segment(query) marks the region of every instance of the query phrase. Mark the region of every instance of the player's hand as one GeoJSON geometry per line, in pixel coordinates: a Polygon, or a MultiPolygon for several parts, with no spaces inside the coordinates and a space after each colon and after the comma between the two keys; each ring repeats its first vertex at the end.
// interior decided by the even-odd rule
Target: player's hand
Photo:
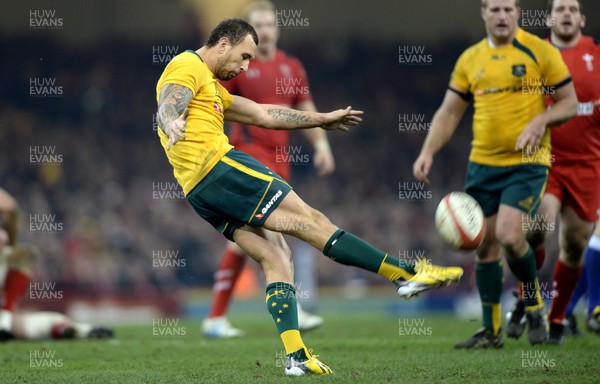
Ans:
{"type": "Polygon", "coordinates": [[[517,139],[515,150],[520,151],[525,150],[527,155],[534,153],[538,148],[545,133],[546,129],[546,122],[543,115],[539,114],[532,119],[530,123],[526,126],[517,139]]]}
{"type": "Polygon", "coordinates": [[[335,167],[335,163],[333,155],[329,148],[324,148],[320,149],[317,149],[314,154],[314,160],[313,162],[318,171],[318,176],[322,177],[330,175],[334,171],[335,167]]]}
{"type": "Polygon", "coordinates": [[[350,126],[354,126],[362,122],[362,118],[360,116],[365,112],[358,110],[354,110],[349,106],[345,109],[341,109],[324,114],[326,119],[325,123],[320,126],[326,130],[335,130],[348,131],[350,126]]]}
{"type": "Polygon", "coordinates": [[[186,108],[180,116],[175,120],[169,124],[167,129],[165,132],[169,138],[166,148],[168,150],[180,140],[185,139],[185,129],[187,122],[187,118],[189,114],[189,108],[186,108]]]}
{"type": "Polygon", "coordinates": [[[413,165],[413,174],[416,179],[422,182],[429,183],[428,175],[430,170],[433,163],[433,156],[423,153],[421,153],[415,161],[413,165]]]}

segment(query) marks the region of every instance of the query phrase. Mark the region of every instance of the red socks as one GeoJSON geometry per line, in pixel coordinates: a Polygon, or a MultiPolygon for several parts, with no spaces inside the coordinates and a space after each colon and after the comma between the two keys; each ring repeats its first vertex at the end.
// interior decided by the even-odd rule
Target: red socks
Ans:
{"type": "Polygon", "coordinates": [[[534,251],[536,262],[537,270],[539,271],[543,265],[545,258],[545,248],[543,247],[539,249],[535,251],[534,251]]]}
{"type": "Polygon", "coordinates": [[[14,269],[10,269],[6,276],[4,287],[4,303],[2,309],[4,309],[12,312],[16,304],[25,292],[27,290],[30,280],[28,276],[22,272],[14,269]]]}
{"type": "Polygon", "coordinates": [[[227,311],[235,284],[246,262],[246,256],[231,250],[226,249],[215,275],[215,281],[213,287],[214,295],[211,309],[208,318],[219,317],[225,315],[227,311]]]}
{"type": "Polygon", "coordinates": [[[571,268],[563,264],[559,259],[556,264],[553,279],[553,291],[555,295],[552,300],[552,304],[549,316],[549,321],[553,323],[562,324],[569,302],[581,275],[582,267],[575,268],[571,268]]]}

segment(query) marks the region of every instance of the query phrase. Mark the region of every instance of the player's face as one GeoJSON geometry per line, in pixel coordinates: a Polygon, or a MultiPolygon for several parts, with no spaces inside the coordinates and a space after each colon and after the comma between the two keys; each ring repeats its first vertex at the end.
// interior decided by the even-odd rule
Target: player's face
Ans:
{"type": "Polygon", "coordinates": [[[279,32],[276,21],[276,16],[274,12],[267,10],[255,10],[248,17],[248,21],[255,29],[259,38],[258,51],[262,53],[269,53],[276,49],[277,43],[279,36],[279,32]]]}
{"type": "Polygon", "coordinates": [[[514,36],[517,31],[520,8],[515,5],[515,0],[488,0],[487,7],[482,8],[481,12],[486,28],[488,35],[495,43],[502,44],[508,43],[514,36]]]}
{"type": "Polygon", "coordinates": [[[554,0],[548,22],[552,29],[553,33],[564,40],[570,40],[580,33],[585,24],[585,17],[581,14],[579,2],[576,0],[554,0]]]}
{"type": "Polygon", "coordinates": [[[247,71],[250,61],[255,57],[256,45],[250,34],[248,34],[245,39],[235,46],[230,45],[228,41],[221,47],[219,47],[222,51],[217,63],[217,67],[215,70],[215,76],[220,80],[226,81],[231,79],[243,72],[247,71]]]}

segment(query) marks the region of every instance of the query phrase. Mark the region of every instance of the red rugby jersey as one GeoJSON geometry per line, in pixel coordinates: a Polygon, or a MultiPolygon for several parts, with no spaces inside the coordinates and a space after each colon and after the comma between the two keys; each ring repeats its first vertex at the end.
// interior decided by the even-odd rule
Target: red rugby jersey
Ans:
{"type": "Polygon", "coordinates": [[[571,48],[559,49],[564,61],[568,67],[573,80],[579,104],[578,116],[559,126],[551,127],[551,136],[552,152],[555,162],[591,161],[600,160],[600,111],[599,107],[593,107],[592,103],[600,98],[600,41],[595,41],[592,37],[582,36],[578,44],[571,48]]]}
{"type": "MultiPolygon", "coordinates": [[[[299,103],[312,100],[310,93],[308,81],[304,68],[298,59],[288,56],[282,50],[277,50],[274,59],[269,61],[262,61],[258,59],[251,61],[248,70],[229,81],[221,82],[233,95],[239,95],[259,103],[282,105],[286,107],[295,108],[299,103]]],[[[269,130],[252,126],[233,123],[230,135],[230,143],[235,146],[244,143],[252,143],[272,150],[279,146],[289,146],[289,130],[269,130]]]]}

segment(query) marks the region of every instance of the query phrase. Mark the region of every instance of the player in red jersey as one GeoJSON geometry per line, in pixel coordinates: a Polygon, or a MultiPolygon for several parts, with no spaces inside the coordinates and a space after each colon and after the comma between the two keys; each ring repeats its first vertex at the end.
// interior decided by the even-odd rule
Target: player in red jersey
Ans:
{"type": "MultiPolygon", "coordinates": [[[[551,28],[551,34],[548,40],[559,49],[573,79],[579,103],[577,117],[561,125],[551,129],[553,165],[550,171],[546,192],[541,205],[538,219],[547,220],[545,227],[530,233],[529,241],[541,249],[548,229],[556,228],[556,217],[560,214],[561,227],[560,232],[560,251],[553,278],[552,305],[549,315],[550,329],[548,343],[559,344],[563,342],[563,322],[568,304],[582,271],[583,253],[594,226],[594,222],[598,221],[598,210],[600,206],[600,189],[598,185],[600,178],[600,112],[598,108],[600,97],[600,63],[595,64],[593,59],[600,60],[600,45],[591,37],[582,35],[581,30],[585,25],[586,18],[582,13],[581,0],[550,0],[548,8],[549,14],[548,24],[551,28]]],[[[509,316],[508,336],[518,338],[524,330],[524,324],[521,320],[523,315],[519,304],[509,316]]]]}
{"type": "MultiPolygon", "coordinates": [[[[301,62],[277,48],[279,33],[276,22],[275,6],[269,1],[261,1],[252,4],[246,9],[245,16],[248,21],[255,29],[259,37],[256,56],[250,65],[248,71],[222,84],[227,88],[230,93],[240,95],[260,103],[275,104],[306,111],[316,111],[309,89],[308,79],[301,62]]],[[[297,164],[307,161],[308,155],[297,148],[290,148],[290,133],[286,130],[267,130],[256,127],[233,123],[231,127],[230,142],[235,148],[252,156],[289,182],[292,164],[297,164]]],[[[234,243],[229,241],[215,275],[214,294],[211,310],[208,316],[203,322],[202,331],[205,336],[212,338],[223,338],[243,336],[243,331],[231,326],[226,316],[235,284],[246,262],[246,254],[234,243]]],[[[318,169],[319,176],[325,176],[334,171],[334,160],[325,131],[318,128],[302,131],[314,149],[314,164],[318,169]]],[[[322,318],[304,311],[299,305],[298,312],[300,330],[305,331],[319,327],[323,322],[322,318]]]]}
{"type": "Polygon", "coordinates": [[[0,340],[8,339],[12,337],[13,311],[17,302],[25,292],[28,286],[35,259],[35,254],[29,248],[25,248],[17,245],[19,214],[19,209],[16,200],[4,189],[0,188],[0,302],[0,340]]]}
{"type": "Polygon", "coordinates": [[[109,328],[93,326],[85,323],[74,322],[65,315],[57,312],[25,312],[16,310],[17,303],[23,296],[27,290],[34,272],[34,268],[38,253],[36,247],[26,244],[17,244],[19,229],[19,208],[15,199],[4,189],[0,188],[0,341],[6,341],[12,339],[25,339],[29,340],[48,339],[93,338],[108,338],[113,336],[113,331],[109,328]]]}

